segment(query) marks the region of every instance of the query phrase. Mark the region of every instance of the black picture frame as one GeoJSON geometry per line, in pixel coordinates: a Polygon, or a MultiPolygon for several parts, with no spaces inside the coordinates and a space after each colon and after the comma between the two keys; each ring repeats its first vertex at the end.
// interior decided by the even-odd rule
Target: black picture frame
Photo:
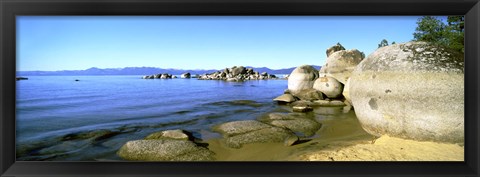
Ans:
{"type": "Polygon", "coordinates": [[[161,176],[294,176],[448,176],[479,176],[479,139],[478,102],[479,58],[480,4],[478,0],[324,0],[278,0],[274,1],[266,0],[209,0],[202,1],[192,0],[106,0],[102,1],[84,0],[0,0],[1,24],[0,69],[0,105],[0,176],[161,176]],[[157,162],[153,163],[141,162],[15,162],[15,73],[16,69],[15,54],[16,39],[15,19],[16,15],[465,15],[465,95],[465,162],[157,162]]]}

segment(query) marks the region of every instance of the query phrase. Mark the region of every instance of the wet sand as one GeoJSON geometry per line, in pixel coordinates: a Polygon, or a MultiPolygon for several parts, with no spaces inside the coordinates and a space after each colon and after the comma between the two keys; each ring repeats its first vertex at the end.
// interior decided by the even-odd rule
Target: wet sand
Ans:
{"type": "Polygon", "coordinates": [[[216,153],[216,159],[219,161],[464,161],[464,147],[456,144],[449,144],[430,142],[423,142],[383,136],[378,138],[366,133],[361,127],[353,111],[346,113],[340,113],[332,108],[327,108],[323,110],[316,109],[313,114],[316,120],[323,124],[321,129],[317,131],[316,135],[308,139],[303,138],[301,143],[291,146],[284,146],[283,143],[266,143],[248,144],[239,149],[229,148],[224,145],[221,138],[215,138],[207,141],[209,149],[216,153]],[[331,115],[324,115],[330,111],[331,115]]]}

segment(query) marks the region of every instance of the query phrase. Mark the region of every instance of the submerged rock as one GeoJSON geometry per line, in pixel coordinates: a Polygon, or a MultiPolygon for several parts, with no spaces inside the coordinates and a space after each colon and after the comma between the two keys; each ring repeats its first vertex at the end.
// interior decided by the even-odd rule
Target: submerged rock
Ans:
{"type": "Polygon", "coordinates": [[[307,118],[304,117],[306,116],[299,116],[295,114],[273,113],[271,113],[267,119],[265,121],[270,124],[274,126],[286,128],[292,130],[293,132],[297,132],[302,134],[307,137],[314,135],[318,129],[319,130],[321,128],[321,124],[314,120],[307,118]]]}
{"type": "Polygon", "coordinates": [[[369,133],[377,136],[384,135],[402,138],[426,141],[438,141],[458,143],[464,143],[464,67],[463,55],[425,42],[410,42],[380,48],[370,55],[356,67],[352,74],[350,82],[350,96],[357,116],[363,128],[369,133]]]}
{"type": "Polygon", "coordinates": [[[258,121],[252,120],[245,120],[241,121],[228,122],[215,127],[214,126],[214,131],[220,132],[224,136],[225,140],[225,144],[229,147],[234,148],[241,148],[245,144],[256,143],[279,142],[284,142],[288,139],[292,140],[292,136],[297,136],[289,130],[282,128],[272,126],[258,121]]]}
{"type": "Polygon", "coordinates": [[[293,137],[291,136],[296,136],[294,133],[289,130],[282,128],[270,126],[270,127],[253,131],[247,133],[241,134],[234,136],[228,137],[225,141],[227,146],[233,148],[241,148],[243,144],[259,143],[280,142],[285,142],[285,140],[290,139],[293,137]]]}
{"type": "Polygon", "coordinates": [[[271,127],[270,126],[261,122],[253,120],[244,120],[242,121],[237,121],[224,123],[214,127],[214,131],[215,131],[219,132],[227,137],[245,133],[253,131],[263,129],[271,127]]]}
{"type": "Polygon", "coordinates": [[[145,138],[145,140],[158,139],[166,139],[185,140],[190,140],[194,138],[190,136],[183,130],[178,129],[176,130],[167,130],[159,132],[156,132],[149,135],[145,138]]]}
{"type": "Polygon", "coordinates": [[[313,110],[312,106],[311,108],[312,102],[308,101],[297,101],[292,104],[292,111],[295,112],[308,112],[313,110]]]}
{"type": "Polygon", "coordinates": [[[330,101],[324,100],[318,100],[313,102],[315,106],[345,106],[347,105],[343,102],[339,100],[328,100],[330,101]]]}
{"type": "Polygon", "coordinates": [[[120,148],[120,149],[117,153],[120,157],[127,160],[146,161],[210,161],[215,160],[213,152],[203,147],[198,146],[194,143],[190,141],[178,140],[160,139],[162,140],[140,140],[130,141],[120,148]]]}

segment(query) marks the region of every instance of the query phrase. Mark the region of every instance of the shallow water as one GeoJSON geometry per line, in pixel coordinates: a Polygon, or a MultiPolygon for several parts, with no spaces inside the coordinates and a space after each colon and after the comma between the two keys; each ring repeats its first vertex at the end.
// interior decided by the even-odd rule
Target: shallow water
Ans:
{"type": "MultiPolygon", "coordinates": [[[[292,110],[287,106],[278,105],[271,100],[282,94],[287,87],[287,80],[269,80],[234,82],[189,79],[151,80],[140,79],[142,76],[30,76],[28,80],[17,81],[17,118],[17,161],[40,160],[69,161],[121,160],[115,153],[126,141],[142,139],[150,133],[171,129],[183,129],[193,133],[196,139],[210,143],[209,147],[217,153],[217,160],[280,160],[286,158],[309,144],[305,143],[290,147],[279,146],[272,144],[248,145],[238,150],[229,149],[222,146],[220,135],[211,131],[211,127],[220,123],[237,120],[259,119],[273,112],[288,112],[292,110]],[[272,153],[263,153],[255,158],[255,153],[250,150],[250,145],[259,152],[270,148],[272,153]],[[252,154],[252,159],[244,159],[252,154]],[[232,156],[231,151],[238,155],[232,156]]],[[[314,137],[309,137],[311,142],[353,136],[360,136],[364,134],[353,112],[344,114],[341,107],[316,108],[313,112],[304,114],[324,124],[314,137]]]]}

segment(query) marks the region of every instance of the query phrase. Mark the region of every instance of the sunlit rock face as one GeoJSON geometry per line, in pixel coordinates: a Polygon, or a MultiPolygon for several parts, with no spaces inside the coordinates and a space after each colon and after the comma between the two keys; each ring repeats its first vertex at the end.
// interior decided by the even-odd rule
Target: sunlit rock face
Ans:
{"type": "Polygon", "coordinates": [[[357,116],[363,128],[372,135],[386,135],[408,139],[460,143],[464,143],[464,63],[463,54],[452,51],[424,42],[410,42],[380,48],[363,60],[355,69],[350,77],[349,94],[357,116]]]}
{"type": "Polygon", "coordinates": [[[309,65],[302,65],[293,70],[291,74],[289,75],[288,80],[288,90],[294,95],[302,91],[312,89],[315,81],[319,76],[318,70],[317,70],[313,67],[309,65]]]}

